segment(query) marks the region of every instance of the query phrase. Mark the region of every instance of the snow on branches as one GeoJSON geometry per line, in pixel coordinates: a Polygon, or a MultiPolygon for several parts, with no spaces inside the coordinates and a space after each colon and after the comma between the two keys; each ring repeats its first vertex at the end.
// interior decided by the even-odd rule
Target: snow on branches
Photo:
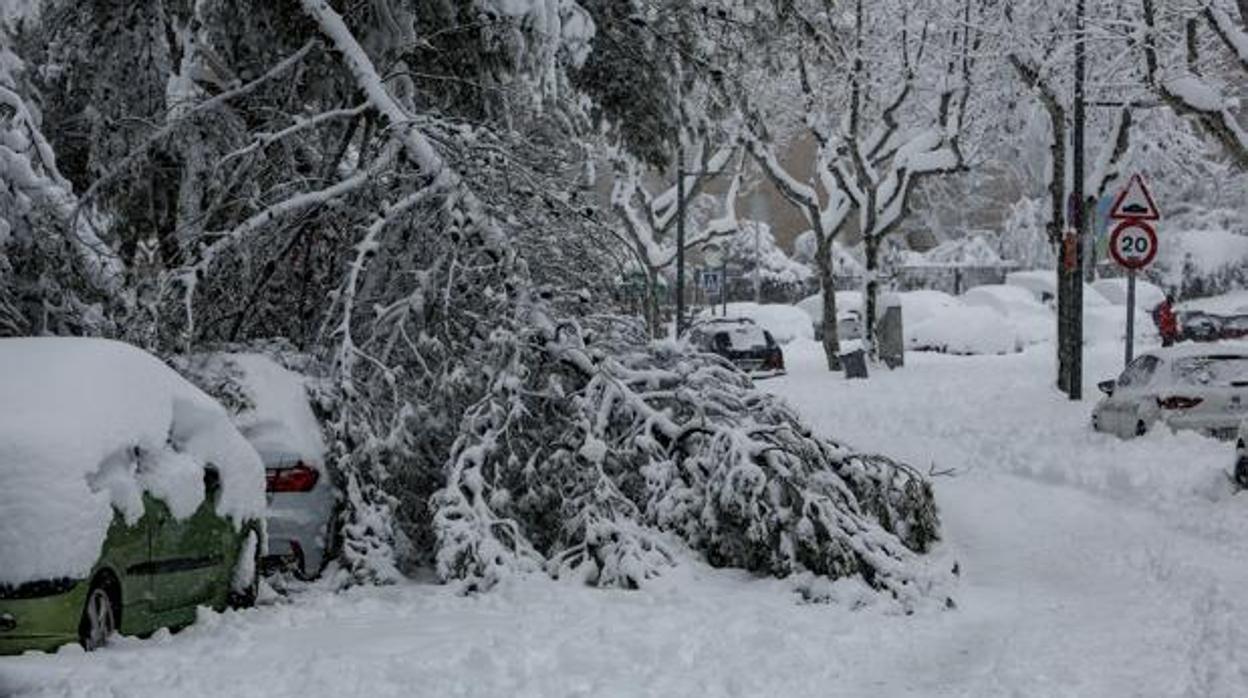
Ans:
{"type": "Polygon", "coordinates": [[[813,434],[783,402],[754,388],[748,378],[714,355],[690,353],[682,344],[641,342],[642,331],[623,332],[601,317],[582,323],[536,320],[527,330],[496,332],[491,342],[500,360],[488,394],[469,412],[446,472],[446,486],[434,496],[437,572],[443,580],[461,580],[469,590],[488,588],[511,574],[540,570],[600,586],[634,588],[679,561],[682,549],[694,550],[715,566],[737,567],[780,577],[809,573],[833,579],[854,577],[910,607],[935,594],[935,580],[924,575],[917,558],[940,534],[930,483],[910,467],[879,456],[862,455],[813,434]]]}

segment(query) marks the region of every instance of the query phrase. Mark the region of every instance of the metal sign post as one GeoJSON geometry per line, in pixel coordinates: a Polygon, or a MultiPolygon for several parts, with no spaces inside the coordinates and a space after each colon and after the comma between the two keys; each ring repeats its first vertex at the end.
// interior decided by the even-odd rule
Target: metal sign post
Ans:
{"type": "Polygon", "coordinates": [[[1136,299],[1136,279],[1138,270],[1148,266],[1156,258],[1158,250],[1158,238],[1155,230],[1147,221],[1160,220],[1160,213],[1143,179],[1137,174],[1132,177],[1127,186],[1117,197],[1109,218],[1121,221],[1111,234],[1109,242],[1109,251],[1114,260],[1127,270],[1126,332],[1124,357],[1125,365],[1130,365],[1134,358],[1134,327],[1136,299]]]}
{"type": "Polygon", "coordinates": [[[1126,330],[1125,353],[1125,361],[1124,366],[1128,366],[1132,363],[1134,356],[1134,323],[1136,300],[1136,275],[1137,273],[1135,269],[1128,269],[1127,294],[1127,307],[1126,330]]]}

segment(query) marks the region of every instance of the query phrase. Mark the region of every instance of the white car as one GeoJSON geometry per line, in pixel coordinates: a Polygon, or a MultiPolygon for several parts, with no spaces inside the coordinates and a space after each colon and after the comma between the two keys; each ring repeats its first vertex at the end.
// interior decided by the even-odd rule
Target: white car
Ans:
{"type": "Polygon", "coordinates": [[[1161,422],[1173,430],[1193,430],[1222,439],[1234,438],[1238,426],[1248,415],[1248,345],[1183,345],[1149,351],[1136,358],[1117,379],[1102,382],[1097,386],[1107,395],[1095,407],[1092,417],[1092,428],[1127,438],[1142,435],[1161,422]]]}
{"type": "Polygon", "coordinates": [[[1236,446],[1236,455],[1234,467],[1234,476],[1235,480],[1241,487],[1248,488],[1248,419],[1246,419],[1240,424],[1236,446]]]}
{"type": "Polygon", "coordinates": [[[339,495],[327,468],[327,448],[308,396],[305,377],[280,365],[267,355],[246,353],[217,353],[198,356],[192,363],[192,372],[208,383],[230,385],[227,403],[233,422],[259,455],[265,469],[267,500],[267,548],[262,561],[266,568],[289,569],[302,578],[314,578],[321,572],[328,554],[332,553],[335,529],[334,517],[339,495]]]}

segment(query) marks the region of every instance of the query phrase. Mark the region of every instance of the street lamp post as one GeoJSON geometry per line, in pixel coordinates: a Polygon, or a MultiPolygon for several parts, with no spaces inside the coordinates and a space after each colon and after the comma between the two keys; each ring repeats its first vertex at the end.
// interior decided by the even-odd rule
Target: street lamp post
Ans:
{"type": "Polygon", "coordinates": [[[689,170],[684,169],[684,154],[683,147],[678,149],[677,215],[676,290],[676,339],[682,336],[686,328],[685,315],[684,283],[685,269],[685,242],[686,238],[685,229],[686,207],[685,176],[716,176],[721,173],[717,171],[689,170]]]}

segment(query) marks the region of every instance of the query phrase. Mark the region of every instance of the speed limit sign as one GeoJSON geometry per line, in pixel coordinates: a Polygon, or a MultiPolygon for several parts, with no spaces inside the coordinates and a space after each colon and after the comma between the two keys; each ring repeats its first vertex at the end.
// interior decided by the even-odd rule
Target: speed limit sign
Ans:
{"type": "Polygon", "coordinates": [[[1122,266],[1131,270],[1142,269],[1153,262],[1158,252],[1158,239],[1155,230],[1146,222],[1136,219],[1125,220],[1116,227],[1110,238],[1110,255],[1122,266]]]}

